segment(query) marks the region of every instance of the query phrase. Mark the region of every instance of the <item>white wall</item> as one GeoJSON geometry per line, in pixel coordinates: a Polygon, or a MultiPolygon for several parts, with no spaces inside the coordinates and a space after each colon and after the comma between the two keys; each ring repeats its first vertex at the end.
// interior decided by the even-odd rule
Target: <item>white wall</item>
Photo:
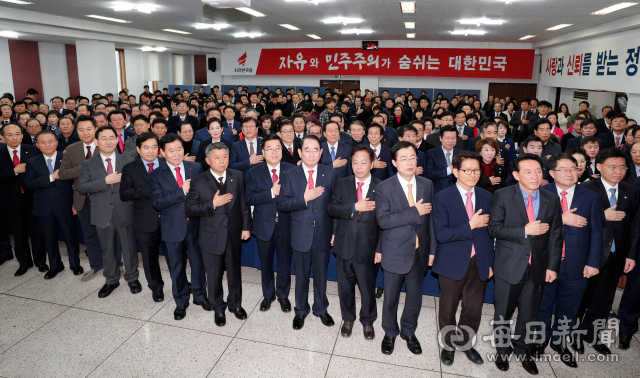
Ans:
{"type": "Polygon", "coordinates": [[[160,67],[160,79],[158,82],[158,87],[162,92],[162,88],[168,87],[171,84],[173,84],[172,69],[173,64],[172,53],[159,53],[160,67]]]}
{"type": "Polygon", "coordinates": [[[626,113],[627,117],[632,118],[638,120],[640,120],[640,94],[636,94],[630,93],[628,94],[627,109],[626,113]]]}
{"type": "Polygon", "coordinates": [[[143,52],[140,50],[125,49],[124,51],[126,72],[127,88],[129,89],[129,93],[138,97],[139,94],[143,92],[144,88],[143,88],[146,83],[144,79],[144,67],[143,52]]]}
{"type": "Polygon", "coordinates": [[[172,55],[172,82],[168,84],[179,85],[185,85],[185,56],[181,55],[172,55]]]}
{"type": "Polygon", "coordinates": [[[194,68],[194,56],[192,55],[186,55],[184,61],[184,85],[194,85],[195,83],[194,68]]]}
{"type": "Polygon", "coordinates": [[[38,45],[41,74],[43,89],[43,97],[47,103],[53,96],[60,96],[66,99],[70,95],[68,71],[67,66],[65,45],[39,42],[38,45]]]}
{"type": "Polygon", "coordinates": [[[9,93],[14,94],[13,78],[10,57],[9,48],[7,39],[0,39],[0,94],[5,93],[9,93]]]}
{"type": "Polygon", "coordinates": [[[222,78],[220,66],[221,64],[221,54],[206,54],[207,74],[207,83],[211,88],[215,85],[222,86],[222,78]],[[216,58],[216,63],[217,67],[215,72],[210,71],[208,68],[208,58],[216,58]]]}
{"type": "Polygon", "coordinates": [[[115,43],[93,41],[77,40],[76,44],[80,90],[81,95],[90,98],[93,93],[110,93],[117,94],[118,90],[116,67],[116,62],[114,54],[115,48],[115,43]]]}

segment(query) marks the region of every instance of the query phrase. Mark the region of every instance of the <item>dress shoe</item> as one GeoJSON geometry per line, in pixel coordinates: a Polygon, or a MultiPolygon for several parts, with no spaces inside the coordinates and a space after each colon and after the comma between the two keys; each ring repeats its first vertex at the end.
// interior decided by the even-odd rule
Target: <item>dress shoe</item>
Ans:
{"type": "Polygon", "coordinates": [[[215,324],[219,327],[221,327],[225,326],[226,322],[226,317],[225,313],[215,313],[214,320],[215,324]]]}
{"type": "Polygon", "coordinates": [[[184,318],[186,315],[186,309],[187,309],[189,305],[188,301],[187,304],[184,306],[176,307],[176,309],[174,311],[174,319],[177,321],[184,319],[184,318]]]}
{"type": "Polygon", "coordinates": [[[119,285],[119,281],[118,283],[112,284],[105,284],[100,290],[98,294],[99,299],[100,298],[105,298],[109,296],[115,288],[116,289],[119,285]]]}
{"type": "Polygon", "coordinates": [[[210,303],[206,300],[200,301],[195,301],[194,299],[193,303],[196,305],[200,306],[206,311],[213,311],[213,308],[210,303]]]}
{"type": "Polygon", "coordinates": [[[384,291],[383,288],[377,287],[379,288],[376,288],[375,298],[378,299],[380,299],[382,296],[384,291]]]}
{"type": "Polygon", "coordinates": [[[422,353],[422,351],[420,343],[415,335],[409,336],[405,336],[404,334],[400,334],[401,338],[406,341],[408,349],[414,354],[418,355],[422,353]]]}
{"type": "Polygon", "coordinates": [[[288,298],[278,298],[278,302],[280,303],[281,309],[283,312],[287,313],[291,311],[291,304],[288,298]]]}
{"type": "Polygon", "coordinates": [[[233,313],[237,319],[242,320],[244,320],[248,318],[246,311],[241,307],[239,307],[236,309],[229,308],[229,312],[233,313]]]}
{"type": "Polygon", "coordinates": [[[576,336],[571,344],[572,349],[576,352],[582,355],[585,351],[584,342],[582,339],[578,339],[576,336]]]}
{"type": "Polygon", "coordinates": [[[260,311],[264,312],[268,311],[271,307],[271,304],[274,300],[275,302],[276,297],[275,296],[271,298],[264,298],[261,303],[260,306],[260,311]]]}
{"type": "Polygon", "coordinates": [[[611,353],[610,349],[604,344],[597,342],[594,346],[593,344],[593,349],[598,353],[604,355],[610,355],[611,353]]]}
{"type": "Polygon", "coordinates": [[[89,269],[83,276],[81,279],[81,282],[86,282],[94,278],[99,276],[99,274],[98,273],[102,270],[95,271],[97,270],[91,269],[89,269]]]}
{"type": "Polygon", "coordinates": [[[618,348],[622,350],[624,350],[629,349],[630,345],[631,338],[632,336],[620,333],[619,336],[619,343],[618,348]]]}
{"type": "Polygon", "coordinates": [[[23,275],[27,272],[30,267],[23,267],[21,266],[14,274],[14,276],[18,277],[23,275]]]}
{"type": "Polygon", "coordinates": [[[341,336],[345,338],[347,338],[351,336],[354,323],[355,322],[350,322],[344,321],[342,326],[341,329],[341,336]]]}
{"type": "Polygon", "coordinates": [[[130,282],[129,281],[128,285],[130,288],[131,293],[134,294],[140,293],[142,291],[142,287],[139,281],[137,280],[134,281],[130,282]]]}
{"type": "Polygon", "coordinates": [[[38,267],[39,272],[44,273],[48,271],[49,271],[49,266],[47,264],[43,264],[38,267]]]}
{"type": "Polygon", "coordinates": [[[327,313],[324,314],[320,315],[313,314],[315,315],[313,316],[319,317],[323,325],[328,326],[332,326],[335,324],[331,316],[327,313]]]}
{"type": "Polygon", "coordinates": [[[480,354],[472,347],[469,349],[464,351],[465,354],[469,360],[473,363],[477,365],[482,365],[484,362],[480,354]]]}
{"type": "Polygon", "coordinates": [[[78,265],[77,267],[71,267],[71,269],[74,275],[77,276],[84,273],[84,270],[82,266],[78,265]]]}
{"type": "Polygon", "coordinates": [[[295,330],[299,330],[303,328],[304,326],[306,315],[295,315],[293,321],[293,329],[295,330]]]}
{"type": "Polygon", "coordinates": [[[164,295],[163,290],[157,290],[152,293],[152,298],[154,302],[160,302],[164,301],[164,295]]]}
{"type": "Polygon", "coordinates": [[[375,338],[375,334],[374,327],[372,326],[363,326],[363,330],[364,338],[367,340],[372,340],[375,338]]]}
{"type": "Polygon", "coordinates": [[[526,372],[532,375],[537,375],[538,371],[537,366],[535,361],[531,356],[527,355],[522,360],[522,366],[526,372]]]}
{"type": "Polygon", "coordinates": [[[500,354],[496,354],[495,357],[495,364],[497,368],[501,371],[508,371],[509,369],[509,361],[505,355],[500,354]]]}
{"type": "Polygon", "coordinates": [[[390,355],[393,353],[395,344],[395,337],[390,337],[385,335],[383,338],[381,345],[381,349],[382,353],[386,355],[390,355]]]}
{"type": "Polygon", "coordinates": [[[0,257],[0,265],[4,264],[7,261],[9,261],[13,259],[14,258],[13,254],[9,254],[11,255],[7,255],[0,257]]]}
{"type": "Polygon", "coordinates": [[[64,270],[64,266],[61,266],[60,268],[53,270],[49,270],[46,274],[45,272],[44,279],[47,280],[52,279],[56,277],[58,273],[62,272],[64,270]]]}
{"type": "Polygon", "coordinates": [[[455,353],[455,349],[452,350],[442,349],[440,357],[442,363],[446,366],[450,366],[453,364],[454,360],[455,353]]]}
{"type": "Polygon", "coordinates": [[[547,344],[548,346],[549,341],[548,340],[541,344],[537,344],[531,348],[530,353],[533,358],[537,359],[541,358],[542,355],[544,355],[547,344]]]}
{"type": "Polygon", "coordinates": [[[551,348],[552,349],[560,355],[560,358],[563,363],[568,366],[573,368],[577,368],[577,364],[574,357],[573,353],[570,352],[566,347],[566,346],[563,347],[561,343],[557,345],[553,343],[550,344],[551,348]]]}

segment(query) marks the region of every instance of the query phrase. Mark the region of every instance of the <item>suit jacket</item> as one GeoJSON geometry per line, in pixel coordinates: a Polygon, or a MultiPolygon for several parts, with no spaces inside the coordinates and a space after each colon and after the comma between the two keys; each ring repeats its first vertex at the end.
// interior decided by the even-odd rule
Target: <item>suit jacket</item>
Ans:
{"type": "Polygon", "coordinates": [[[28,133],[24,132],[23,135],[23,139],[21,144],[25,145],[33,145],[35,146],[33,139],[28,133]]]}
{"type": "MultiPolygon", "coordinates": [[[[125,129],[124,132],[124,146],[129,139],[135,136],[136,136],[135,132],[127,129],[125,129]]],[[[118,142],[116,152],[120,154],[123,154],[123,150],[120,149],[120,146],[118,142]]]]}
{"type": "MultiPolygon", "coordinates": [[[[337,181],[333,189],[328,209],[328,215],[337,220],[333,250],[335,255],[345,260],[355,257],[360,264],[374,264],[375,253],[380,251],[380,229],[378,225],[375,211],[359,212],[353,210],[357,200],[356,177],[352,175],[337,181]]],[[[376,189],[381,181],[372,175],[367,193],[363,193],[363,198],[367,198],[371,201],[376,201],[376,189]]]]}
{"type": "MultiPolygon", "coordinates": [[[[351,147],[344,143],[338,140],[337,147],[335,153],[335,159],[342,158],[348,162],[343,166],[335,169],[335,180],[339,180],[352,174],[352,169],[351,165],[350,156],[351,147]]],[[[324,141],[321,146],[322,150],[322,154],[320,164],[328,166],[333,169],[333,162],[331,158],[331,153],[330,148],[328,142],[324,141]]]]}
{"type": "MultiPolygon", "coordinates": [[[[260,164],[249,169],[246,176],[246,189],[245,194],[247,206],[254,206],[253,213],[253,225],[252,234],[257,238],[264,241],[271,240],[275,227],[277,221],[280,225],[281,230],[285,230],[282,235],[286,239],[291,239],[291,214],[279,211],[277,207],[277,198],[272,197],[271,191],[273,184],[272,175],[267,164],[260,164]]],[[[294,168],[296,166],[281,161],[279,178],[281,178],[285,172],[294,168]]]]}
{"type": "MultiPolygon", "coordinates": [[[[59,173],[59,177],[63,180],[73,180],[74,193],[73,194],[74,209],[77,211],[81,211],[83,207],[86,197],[87,196],[78,192],[78,180],[80,175],[80,171],[83,163],[86,159],[86,151],[83,142],[77,142],[67,147],[65,151],[64,156],[59,173]]],[[[95,151],[92,156],[100,153],[96,145],[95,151]]]]}
{"type": "Polygon", "coordinates": [[[562,233],[562,213],[558,196],[546,190],[539,190],[540,207],[536,219],[549,225],[549,231],[544,234],[535,236],[525,235],[525,226],[529,222],[519,184],[498,190],[494,194],[490,211],[490,220],[488,226],[489,236],[496,238],[494,272],[495,276],[513,285],[517,284],[521,279],[527,267],[531,252],[531,266],[534,285],[543,285],[545,281],[546,269],[558,272],[560,267],[563,240],[562,233]]]}
{"type": "MultiPolygon", "coordinates": [[[[604,223],[603,234],[602,265],[605,264],[611,252],[612,242],[615,241],[615,253],[620,253],[630,259],[637,260],[640,247],[640,233],[636,231],[640,229],[640,189],[620,181],[618,185],[617,211],[624,211],[626,215],[622,221],[607,221],[603,214],[602,219],[604,223]]],[[[582,186],[594,192],[598,195],[600,205],[603,211],[611,207],[609,199],[611,194],[606,191],[601,178],[586,181],[582,186]]]]}
{"type": "MultiPolygon", "coordinates": [[[[426,177],[433,182],[436,193],[455,184],[456,180],[455,176],[452,173],[447,175],[447,161],[442,148],[440,147],[427,151],[426,158],[426,167],[425,171],[426,177]]],[[[451,161],[452,162],[455,155],[460,151],[454,148],[450,157],[451,161]]]]}
{"type": "MultiPolygon", "coordinates": [[[[160,220],[162,232],[162,241],[167,242],[183,242],[187,236],[188,222],[192,227],[189,229],[196,229],[199,225],[199,219],[188,219],[185,215],[185,208],[186,196],[182,188],[179,187],[175,178],[168,165],[165,160],[158,168],[147,175],[147,179],[149,184],[150,196],[153,203],[153,207],[160,212],[160,220]]],[[[184,171],[183,180],[191,179],[193,184],[193,180],[203,172],[199,163],[184,161],[184,171]]],[[[188,236],[196,239],[198,234],[188,236]]]]}
{"type": "MultiPolygon", "coordinates": [[[[211,140],[211,136],[206,128],[205,128],[198,130],[195,134],[194,140],[200,141],[204,141],[211,140]]],[[[231,129],[225,128],[223,128],[223,131],[221,139],[227,140],[231,142],[232,143],[236,140],[231,129]]]]}
{"type": "Polygon", "coordinates": [[[61,135],[58,135],[57,139],[58,141],[58,145],[57,150],[60,151],[65,151],[67,147],[74,143],[78,142],[81,140],[80,139],[76,132],[73,132],[70,136],[69,138],[65,139],[65,137],[61,135]]]}
{"type": "MultiPolygon", "coordinates": [[[[471,139],[475,138],[475,133],[474,128],[472,128],[468,126],[464,126],[463,131],[463,135],[467,135],[467,139],[463,141],[463,149],[467,149],[469,145],[471,139]]],[[[454,125],[454,128],[455,126],[457,131],[458,126],[454,125]]],[[[473,150],[475,151],[475,147],[473,150]]]]}
{"type": "Polygon", "coordinates": [[[193,180],[186,198],[185,211],[186,216],[192,218],[199,218],[200,222],[199,229],[199,244],[202,250],[215,255],[221,255],[225,252],[228,236],[231,240],[235,249],[240,250],[242,243],[241,236],[243,229],[248,231],[252,229],[251,208],[245,201],[245,185],[242,173],[231,169],[227,169],[224,185],[227,192],[234,196],[229,203],[214,209],[212,200],[219,189],[218,184],[209,170],[193,180]]]}
{"type": "MultiPolygon", "coordinates": [[[[523,127],[522,120],[522,109],[514,112],[509,123],[512,127],[513,125],[512,137],[518,144],[522,143],[531,133],[529,131],[529,127],[523,127]]],[[[537,114],[529,111],[524,114],[525,115],[524,119],[528,120],[537,114]]]]}
{"type": "Polygon", "coordinates": [[[301,147],[300,141],[295,139],[294,138],[293,145],[293,153],[292,155],[283,143],[282,146],[282,162],[288,163],[293,165],[297,165],[297,164],[301,159],[300,155],[299,155],[298,151],[301,147]]]}
{"type": "Polygon", "coordinates": [[[249,103],[248,106],[253,108],[259,112],[259,115],[260,117],[264,115],[265,113],[266,115],[265,110],[263,105],[259,103],[255,104],[255,107],[254,104],[249,103]]]}
{"type": "Polygon", "coordinates": [[[397,130],[392,128],[393,127],[386,126],[388,127],[385,127],[383,139],[381,141],[382,144],[390,148],[394,145],[399,141],[397,133],[397,130]]]}
{"type": "MultiPolygon", "coordinates": [[[[435,147],[441,147],[440,134],[439,130],[435,130],[430,134],[428,135],[426,141],[435,147]]],[[[464,143],[463,139],[458,135],[456,144],[455,148],[459,150],[463,150],[464,148],[464,143]]]]}
{"type": "Polygon", "coordinates": [[[291,103],[287,104],[286,109],[285,107],[284,114],[282,114],[286,117],[290,117],[293,113],[301,108],[301,105],[299,101],[296,108],[292,102],[291,101],[291,103]]]}
{"type": "MultiPolygon", "coordinates": [[[[172,133],[176,133],[179,129],[179,123],[182,121],[179,115],[174,116],[170,116],[167,121],[167,125],[168,131],[166,132],[172,133]]],[[[189,121],[192,126],[193,130],[199,130],[199,121],[197,117],[193,116],[187,114],[185,117],[185,121],[189,121]]]]}
{"type": "MultiPolygon", "coordinates": [[[[410,207],[397,175],[377,185],[376,204],[376,215],[379,225],[382,230],[380,253],[382,254],[382,268],[396,274],[405,274],[409,272],[413,264],[416,247],[415,241],[417,235],[419,240],[419,251],[424,271],[429,269],[429,256],[435,254],[437,241],[435,237],[432,213],[421,216],[416,207],[410,207]]],[[[424,203],[432,203],[435,192],[433,183],[424,177],[416,176],[416,203],[422,199],[424,203]]]]}
{"type": "Polygon", "coordinates": [[[508,170],[506,166],[497,164],[496,163],[494,171],[494,177],[499,177],[502,179],[500,183],[496,185],[492,185],[490,179],[485,175],[484,170],[481,170],[481,175],[479,180],[476,186],[486,190],[491,187],[493,187],[494,191],[503,187],[506,186],[506,182],[508,175],[508,170]]]}
{"type": "MultiPolygon", "coordinates": [[[[157,230],[160,225],[159,216],[159,211],[153,208],[153,203],[150,196],[149,184],[147,178],[149,172],[145,162],[139,157],[133,161],[125,165],[122,170],[122,177],[119,190],[120,199],[123,201],[131,201],[133,204],[133,227],[135,232],[153,232],[157,230]]],[[[166,164],[164,159],[159,157],[159,164],[166,164]]]]}
{"type": "Polygon", "coordinates": [[[333,227],[332,221],[327,212],[328,205],[331,197],[332,187],[334,180],[335,170],[322,164],[317,165],[316,180],[314,187],[324,187],[323,195],[305,204],[304,195],[308,182],[302,164],[285,172],[280,176],[281,186],[280,195],[278,199],[278,209],[283,212],[291,213],[291,244],[293,249],[300,252],[310,252],[312,243],[319,251],[329,251],[333,227]]]}
{"type": "MultiPolygon", "coordinates": [[[[608,132],[608,131],[599,135],[598,136],[598,137],[601,143],[600,148],[601,150],[606,148],[615,147],[615,139],[613,133],[614,132],[608,132]]],[[[625,141],[625,136],[623,133],[620,143],[620,145],[624,145],[625,141]]]]}
{"type": "MultiPolygon", "coordinates": [[[[206,149],[211,143],[211,138],[207,141],[199,141],[197,153],[195,154],[196,158],[195,162],[201,164],[203,172],[209,169],[209,166],[205,160],[206,156],[206,149]]],[[[227,139],[221,138],[220,142],[224,143],[230,151],[232,147],[233,143],[227,139]]]]}
{"type": "Polygon", "coordinates": [[[372,168],[371,172],[373,176],[377,178],[382,181],[383,181],[390,177],[394,175],[395,173],[394,167],[391,160],[391,148],[384,145],[380,144],[380,152],[377,157],[382,161],[383,161],[387,164],[387,168],[372,168]]]}
{"type": "MultiPolygon", "coordinates": [[[[252,166],[250,162],[250,152],[247,146],[246,141],[244,139],[234,143],[230,151],[230,157],[229,168],[240,171],[244,173],[252,166]]],[[[255,138],[256,155],[262,155],[262,138],[255,138]]]]}
{"type": "Polygon", "coordinates": [[[609,127],[607,127],[606,122],[604,118],[599,118],[601,119],[597,119],[596,124],[597,131],[596,132],[596,136],[609,132],[610,132],[609,127]]]}
{"type": "MultiPolygon", "coordinates": [[[[33,191],[28,188],[24,181],[25,173],[20,173],[16,175],[14,171],[13,156],[9,154],[8,148],[6,144],[0,142],[0,198],[3,198],[0,202],[7,212],[17,212],[32,206],[33,196],[33,191]],[[24,191],[25,197],[20,193],[24,191]]],[[[41,153],[35,146],[27,145],[21,145],[19,157],[21,164],[25,163],[33,157],[37,156],[41,153]]]]}
{"type": "MultiPolygon", "coordinates": [[[[91,199],[91,224],[101,229],[106,229],[111,224],[112,214],[114,212],[120,226],[130,226],[133,222],[133,202],[125,202],[120,199],[119,191],[121,183],[110,185],[106,184],[105,179],[107,175],[105,167],[100,153],[96,153],[89,159],[85,160],[82,164],[78,181],[78,190],[80,194],[89,194],[91,199]]],[[[115,160],[114,172],[122,172],[124,166],[134,160],[131,157],[116,153],[115,160]]]]}
{"type": "Polygon", "coordinates": [[[137,142],[137,135],[135,135],[126,140],[126,141],[124,145],[124,155],[126,155],[135,159],[135,158],[139,157],[139,155],[137,149],[136,140],[137,142]]]}
{"type": "MultiPolygon", "coordinates": [[[[33,190],[33,210],[32,214],[39,217],[48,217],[53,215],[60,216],[65,216],[72,215],[73,195],[73,189],[71,180],[65,180],[57,179],[52,182],[50,180],[50,175],[44,155],[40,155],[30,158],[26,163],[26,170],[24,174],[24,182],[28,189],[33,190]]],[[[64,155],[61,151],[58,151],[54,162],[52,163],[54,171],[59,169],[64,155]]]]}
{"type": "MultiPolygon", "coordinates": [[[[445,189],[435,195],[433,203],[433,215],[434,231],[438,242],[433,265],[433,272],[454,280],[462,280],[467,272],[473,245],[480,279],[484,281],[489,278],[489,268],[493,268],[494,254],[494,239],[489,236],[487,227],[478,228],[471,230],[465,204],[456,185],[445,189]]],[[[481,209],[483,214],[489,214],[492,198],[492,194],[482,188],[474,187],[475,201],[474,213],[481,209]]]]}
{"type": "MultiPolygon", "coordinates": [[[[583,272],[585,265],[595,268],[601,269],[603,265],[602,257],[603,243],[603,228],[604,214],[598,198],[597,194],[580,185],[576,185],[572,200],[567,209],[577,209],[574,214],[581,216],[587,219],[587,225],[584,227],[574,227],[563,224],[563,237],[565,248],[565,256],[564,261],[566,274],[569,280],[575,280],[583,278],[583,272]]],[[[557,185],[552,183],[541,187],[558,196],[557,185]]]]}

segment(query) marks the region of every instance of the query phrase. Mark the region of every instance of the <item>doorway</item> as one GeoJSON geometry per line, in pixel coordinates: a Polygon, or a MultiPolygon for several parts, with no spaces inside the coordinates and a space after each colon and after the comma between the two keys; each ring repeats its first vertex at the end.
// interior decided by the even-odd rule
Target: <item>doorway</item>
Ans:
{"type": "MultiPolygon", "coordinates": [[[[341,80],[321,80],[319,87],[326,87],[333,93],[335,93],[336,88],[340,88],[342,90],[342,94],[346,94],[352,90],[360,89],[360,80],[355,81],[341,80]]],[[[323,95],[325,94],[321,93],[323,95]]]]}
{"type": "MultiPolygon", "coordinates": [[[[537,84],[529,84],[507,83],[489,83],[489,94],[492,94],[497,97],[502,98],[508,96],[512,99],[517,99],[515,100],[519,102],[515,105],[519,107],[521,100],[536,98],[537,88],[537,84]]],[[[480,99],[484,103],[488,99],[480,99]]]]}

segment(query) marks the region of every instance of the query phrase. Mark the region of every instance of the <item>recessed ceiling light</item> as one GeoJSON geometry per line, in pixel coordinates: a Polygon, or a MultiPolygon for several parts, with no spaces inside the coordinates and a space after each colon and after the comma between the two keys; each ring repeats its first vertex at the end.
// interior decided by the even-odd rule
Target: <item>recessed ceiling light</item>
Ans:
{"type": "Polygon", "coordinates": [[[484,24],[485,25],[500,25],[504,23],[505,22],[504,20],[496,19],[491,19],[483,17],[484,18],[478,18],[462,19],[459,21],[461,25],[462,24],[475,25],[479,26],[484,24]]]}
{"type": "Polygon", "coordinates": [[[415,29],[416,27],[416,23],[414,22],[404,22],[405,28],[408,29],[415,29]]]}
{"type": "Polygon", "coordinates": [[[344,30],[340,30],[341,34],[358,34],[356,35],[363,34],[369,34],[374,32],[370,29],[346,29],[344,30]]]}
{"type": "Polygon", "coordinates": [[[279,26],[286,28],[290,30],[300,30],[299,28],[289,24],[279,24],[279,26]]]}
{"type": "Polygon", "coordinates": [[[453,35],[482,35],[486,34],[486,31],[480,30],[458,30],[450,32],[453,35]]]}
{"type": "Polygon", "coordinates": [[[408,38],[413,38],[411,39],[415,38],[416,34],[414,33],[407,33],[406,36],[408,38]]]}
{"type": "Polygon", "coordinates": [[[27,5],[32,4],[34,3],[26,1],[18,0],[0,0],[1,1],[15,4],[22,5],[27,5]]]}
{"type": "Polygon", "coordinates": [[[359,18],[339,17],[334,17],[327,19],[323,20],[323,23],[327,24],[331,24],[340,23],[344,25],[351,24],[359,23],[363,22],[363,20],[359,18]]]}
{"type": "Polygon", "coordinates": [[[600,10],[595,12],[590,13],[593,15],[605,15],[631,6],[637,5],[637,3],[623,2],[600,10]]]}
{"type": "Polygon", "coordinates": [[[246,13],[251,15],[255,17],[266,17],[266,15],[260,12],[259,12],[247,7],[238,7],[240,8],[235,8],[235,9],[246,13]]]}
{"type": "Polygon", "coordinates": [[[329,1],[334,1],[332,0],[285,0],[285,2],[303,2],[312,4],[317,5],[320,3],[328,2],[329,1]]]}
{"type": "Polygon", "coordinates": [[[19,36],[20,35],[16,32],[15,31],[3,30],[4,31],[0,31],[0,37],[9,38],[18,38],[19,36]]]}
{"type": "Polygon", "coordinates": [[[263,35],[263,33],[257,32],[240,32],[234,34],[234,37],[239,38],[247,37],[252,38],[259,37],[263,35]]]}
{"type": "Polygon", "coordinates": [[[572,24],[560,24],[553,27],[546,29],[548,31],[553,31],[568,27],[574,25],[572,24]]]}
{"type": "Polygon", "coordinates": [[[152,47],[144,46],[146,47],[142,47],[142,51],[148,52],[152,51],[157,52],[162,52],[167,50],[167,48],[163,47],[152,47]]]}
{"type": "Polygon", "coordinates": [[[401,13],[416,13],[416,2],[414,1],[401,1],[399,2],[401,9],[401,13]]]}
{"type": "Polygon", "coordinates": [[[113,11],[125,11],[136,10],[145,13],[150,13],[158,9],[158,5],[147,3],[142,3],[136,4],[122,1],[118,1],[113,3],[113,11]]]}
{"type": "Polygon", "coordinates": [[[188,32],[172,29],[161,29],[164,31],[180,34],[190,34],[192,33],[188,32]]]}
{"type": "Polygon", "coordinates": [[[314,39],[322,39],[322,38],[314,34],[308,34],[306,35],[314,39]]]}
{"type": "Polygon", "coordinates": [[[121,23],[131,23],[131,21],[127,21],[125,20],[108,17],[101,16],[97,15],[87,15],[86,17],[94,18],[103,20],[108,21],[116,22],[121,23]]]}
{"type": "Polygon", "coordinates": [[[203,23],[199,23],[194,27],[197,29],[204,29],[211,28],[216,30],[220,30],[228,27],[231,25],[224,23],[219,23],[211,24],[203,23]]]}
{"type": "Polygon", "coordinates": [[[529,35],[519,38],[519,40],[526,40],[537,37],[537,35],[529,35]]]}

